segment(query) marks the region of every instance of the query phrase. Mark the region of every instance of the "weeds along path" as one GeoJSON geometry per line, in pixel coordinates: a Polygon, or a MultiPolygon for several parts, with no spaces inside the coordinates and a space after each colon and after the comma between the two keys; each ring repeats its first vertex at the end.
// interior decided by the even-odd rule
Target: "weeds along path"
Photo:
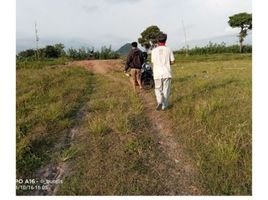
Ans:
{"type": "MultiPolygon", "coordinates": [[[[63,158],[58,161],[53,161],[47,165],[43,166],[37,171],[36,176],[39,180],[63,180],[65,176],[69,173],[69,163],[65,161],[68,160],[68,156],[65,158],[63,158]]],[[[104,74],[112,78],[107,72],[120,70],[120,65],[121,65],[120,61],[116,60],[107,60],[105,61],[79,61],[71,62],[65,65],[60,65],[57,67],[63,67],[80,66],[84,67],[91,72],[98,74],[104,74]]],[[[53,146],[54,152],[59,152],[65,149],[72,149],[74,137],[78,137],[80,131],[79,123],[76,123],[76,125],[70,128],[68,132],[63,137],[59,138],[54,147],[53,146]]],[[[32,193],[34,195],[53,195],[57,194],[60,184],[49,184],[48,190],[37,190],[32,193]]],[[[77,121],[82,121],[85,116],[86,116],[87,112],[87,106],[85,103],[77,113],[75,119],[77,121]]],[[[42,187],[44,183],[40,183],[42,187]]]]}
{"type": "MultiPolygon", "coordinates": [[[[68,154],[67,156],[62,158],[59,162],[53,162],[41,168],[37,171],[36,177],[40,180],[63,180],[66,174],[68,174],[69,167],[69,163],[65,161],[69,160],[68,154]]],[[[63,149],[72,149],[74,137],[78,137],[79,133],[79,123],[75,123],[77,124],[68,130],[64,137],[59,138],[59,139],[54,147],[54,152],[60,151],[63,149]]],[[[47,190],[38,190],[32,194],[37,195],[56,195],[58,191],[60,184],[53,184],[52,182],[51,186],[49,183],[49,186],[47,190]]],[[[87,112],[87,107],[83,106],[78,112],[75,117],[77,121],[82,120],[85,116],[87,112]]]]}
{"type": "MultiPolygon", "coordinates": [[[[145,111],[146,117],[149,121],[149,129],[154,137],[160,151],[166,155],[167,160],[163,161],[163,165],[169,166],[168,172],[169,174],[170,180],[166,180],[170,186],[169,191],[169,195],[197,195],[204,194],[197,180],[198,174],[196,170],[193,166],[191,161],[187,155],[184,151],[180,144],[176,139],[172,131],[171,121],[166,113],[162,111],[155,111],[155,100],[151,92],[152,91],[143,91],[139,93],[139,97],[144,107],[145,111]]],[[[96,74],[101,74],[108,79],[121,83],[124,85],[129,85],[129,90],[131,87],[128,78],[124,77],[113,76],[113,74],[108,72],[117,72],[122,71],[122,61],[118,60],[108,60],[104,61],[76,61],[71,64],[74,65],[82,66],[96,74]]]]}
{"type": "Polygon", "coordinates": [[[158,141],[158,143],[161,147],[163,151],[167,156],[173,167],[170,171],[173,177],[177,177],[179,181],[177,185],[180,191],[180,195],[199,195],[204,194],[198,182],[198,173],[194,167],[193,168],[192,162],[187,155],[187,154],[181,146],[179,141],[175,137],[172,131],[171,121],[167,115],[164,111],[156,111],[155,109],[156,105],[155,100],[151,94],[146,92],[140,93],[140,97],[144,105],[148,119],[150,120],[151,126],[152,134],[156,134],[158,141]]]}
{"type": "MultiPolygon", "coordinates": [[[[37,128],[28,131],[28,135],[32,136],[29,140],[27,148],[32,151],[21,152],[22,162],[27,160],[27,165],[19,164],[25,168],[19,168],[17,177],[27,178],[32,177],[36,178],[36,183],[35,190],[17,190],[18,195],[30,194],[33,195],[53,195],[57,193],[59,184],[51,181],[63,180],[65,174],[68,174],[68,161],[70,158],[74,137],[78,135],[80,124],[87,112],[85,103],[88,99],[92,91],[92,85],[93,78],[92,74],[78,68],[61,68],[65,66],[55,66],[46,68],[39,70],[26,70],[18,73],[22,74],[26,73],[29,78],[35,81],[28,83],[27,88],[32,85],[36,85],[33,91],[35,95],[33,102],[29,101],[27,103],[28,106],[32,106],[37,111],[27,114],[43,126],[33,124],[37,128]],[[29,170],[29,175],[20,169],[29,170]],[[28,154],[34,159],[29,160],[28,154]],[[49,77],[44,81],[43,77],[49,77]],[[47,186],[48,190],[45,189],[47,186]]],[[[24,106],[18,106],[20,110],[24,106]]]]}

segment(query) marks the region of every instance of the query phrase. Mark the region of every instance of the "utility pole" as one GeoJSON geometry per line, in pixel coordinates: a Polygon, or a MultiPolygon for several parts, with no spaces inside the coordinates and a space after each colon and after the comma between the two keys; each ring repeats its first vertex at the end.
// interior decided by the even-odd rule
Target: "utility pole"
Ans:
{"type": "Polygon", "coordinates": [[[183,19],[182,20],[182,25],[184,34],[185,46],[185,53],[187,57],[188,55],[188,48],[187,41],[186,32],[183,19]]]}
{"type": "Polygon", "coordinates": [[[36,49],[36,59],[39,60],[39,54],[38,43],[39,39],[37,27],[37,23],[35,21],[35,35],[36,49]]]}

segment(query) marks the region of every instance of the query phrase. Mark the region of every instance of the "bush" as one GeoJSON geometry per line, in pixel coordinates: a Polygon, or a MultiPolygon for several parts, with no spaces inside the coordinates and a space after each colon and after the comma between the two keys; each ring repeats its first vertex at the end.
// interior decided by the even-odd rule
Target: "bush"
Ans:
{"type": "Polygon", "coordinates": [[[111,49],[111,46],[107,47],[105,46],[101,47],[101,51],[94,51],[94,48],[88,48],[82,47],[77,49],[71,48],[69,48],[65,53],[64,49],[64,45],[60,43],[58,44],[52,45],[48,45],[44,48],[37,49],[39,50],[29,49],[18,53],[17,58],[18,61],[26,61],[43,60],[59,58],[64,57],[62,58],[67,57],[74,60],[96,59],[115,59],[119,58],[119,54],[111,49]]]}
{"type": "Polygon", "coordinates": [[[76,49],[71,48],[67,50],[67,56],[72,59],[77,60],[89,59],[93,59],[94,57],[94,49],[90,50],[88,47],[87,49],[83,47],[82,48],[76,49]]]}
{"type": "Polygon", "coordinates": [[[37,50],[32,49],[28,49],[24,51],[22,51],[17,55],[17,59],[21,61],[32,61],[37,59],[42,60],[52,58],[57,58],[64,57],[66,53],[65,53],[63,44],[59,43],[59,44],[52,45],[48,45],[44,48],[41,48],[37,50]]]}
{"type": "Polygon", "coordinates": [[[99,54],[99,58],[97,59],[115,59],[119,58],[119,54],[111,50],[111,46],[108,47],[108,48],[105,46],[104,45],[101,49],[101,52],[99,54]]]}
{"type": "Polygon", "coordinates": [[[58,58],[60,56],[60,52],[57,51],[57,49],[50,45],[46,46],[44,53],[46,58],[58,58]]]}
{"type": "Polygon", "coordinates": [[[87,48],[87,49],[83,47],[82,48],[76,49],[71,48],[67,50],[67,56],[72,59],[76,60],[93,59],[115,59],[119,58],[119,54],[112,50],[110,45],[108,48],[106,46],[102,46],[104,47],[101,47],[101,51],[95,51],[94,53],[94,49],[91,49],[87,48]]]}
{"type": "Polygon", "coordinates": [[[29,49],[24,51],[23,51],[18,54],[18,57],[21,58],[33,58],[35,55],[36,51],[33,49],[29,49]]]}

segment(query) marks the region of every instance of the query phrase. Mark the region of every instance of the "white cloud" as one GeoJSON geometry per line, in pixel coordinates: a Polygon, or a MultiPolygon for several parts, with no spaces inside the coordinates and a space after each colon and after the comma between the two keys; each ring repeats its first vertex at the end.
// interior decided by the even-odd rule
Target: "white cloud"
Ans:
{"type": "Polygon", "coordinates": [[[241,11],[251,12],[251,0],[187,0],[189,1],[176,0],[87,0],[17,0],[17,38],[34,38],[34,21],[36,20],[38,24],[38,29],[41,41],[51,41],[51,38],[61,38],[65,41],[70,40],[74,41],[76,40],[85,41],[86,44],[90,43],[99,47],[104,44],[108,45],[110,44],[116,49],[125,43],[137,39],[142,31],[148,26],[154,24],[159,26],[161,30],[168,33],[168,43],[175,48],[180,46],[184,40],[181,21],[184,20],[188,40],[197,40],[227,34],[231,34],[234,30],[228,28],[228,16],[241,11]]]}

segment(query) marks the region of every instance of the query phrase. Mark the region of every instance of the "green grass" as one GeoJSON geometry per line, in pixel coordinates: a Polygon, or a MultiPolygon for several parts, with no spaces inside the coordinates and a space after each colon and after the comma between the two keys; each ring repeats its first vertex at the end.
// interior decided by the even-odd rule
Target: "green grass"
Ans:
{"type": "Polygon", "coordinates": [[[40,60],[34,61],[26,61],[28,60],[22,61],[17,61],[16,65],[16,69],[38,69],[49,66],[58,65],[62,65],[66,64],[69,60],[68,58],[62,57],[63,58],[53,59],[40,60]]]}
{"type": "MultiPolygon", "coordinates": [[[[172,175],[173,165],[157,144],[157,138],[150,128],[150,123],[145,115],[144,106],[138,96],[131,91],[130,83],[123,83],[102,75],[94,75],[79,67],[63,67],[57,66],[67,62],[63,60],[18,63],[17,72],[17,133],[16,137],[17,147],[16,157],[17,178],[25,178],[34,177],[35,171],[45,164],[52,162],[68,162],[70,167],[67,175],[59,189],[58,195],[169,195],[171,191],[176,191],[180,180],[172,175]],[[71,146],[55,151],[55,146],[60,139],[65,137],[68,130],[75,125],[79,125],[79,132],[71,146]],[[76,119],[77,113],[84,104],[87,108],[84,119],[76,119]]],[[[252,108],[251,103],[251,54],[222,54],[220,55],[184,56],[176,55],[176,63],[173,67],[173,75],[170,102],[170,109],[166,111],[173,125],[174,134],[176,138],[189,154],[200,173],[199,180],[210,195],[251,195],[252,178],[251,119],[252,108]]],[[[120,73],[115,72],[110,75],[123,81],[127,79],[120,73]]]]}
{"type": "Polygon", "coordinates": [[[215,61],[219,61],[236,60],[251,60],[251,54],[236,54],[228,53],[225,53],[221,54],[215,54],[197,55],[192,55],[186,56],[182,54],[175,54],[175,60],[181,63],[188,62],[202,62],[215,61]]]}
{"type": "MultiPolygon", "coordinates": [[[[88,98],[91,91],[92,74],[80,68],[47,67],[43,66],[42,68],[35,67],[35,62],[27,64],[32,67],[17,69],[16,109],[17,132],[16,137],[16,153],[17,175],[18,178],[23,178],[31,177],[40,166],[57,159],[56,153],[53,147],[58,139],[64,136],[70,127],[72,127],[75,122],[75,116],[84,101],[88,98]]],[[[50,64],[46,62],[41,65],[50,64]]]]}
{"type": "MultiPolygon", "coordinates": [[[[94,92],[88,102],[89,112],[86,119],[80,127],[80,137],[76,139],[75,145],[81,148],[78,155],[72,160],[71,164],[72,168],[71,173],[64,181],[60,188],[59,195],[138,195],[169,194],[169,190],[174,187],[169,181],[174,182],[174,178],[167,172],[173,167],[164,164],[168,160],[165,156],[159,149],[154,134],[152,134],[147,120],[144,113],[144,109],[139,97],[132,92],[129,82],[125,85],[101,75],[96,75],[96,80],[94,92]]],[[[113,76],[122,79],[122,73],[113,73],[113,76]]]]}
{"type": "Polygon", "coordinates": [[[174,127],[178,140],[182,142],[191,154],[202,175],[201,179],[206,188],[214,195],[250,195],[252,191],[251,189],[252,173],[251,159],[252,155],[251,142],[251,134],[252,124],[251,115],[252,111],[251,102],[251,59],[230,60],[227,57],[227,60],[194,62],[181,63],[178,58],[177,64],[173,66],[173,76],[170,102],[172,107],[169,111],[170,118],[172,119],[174,127]]]}

